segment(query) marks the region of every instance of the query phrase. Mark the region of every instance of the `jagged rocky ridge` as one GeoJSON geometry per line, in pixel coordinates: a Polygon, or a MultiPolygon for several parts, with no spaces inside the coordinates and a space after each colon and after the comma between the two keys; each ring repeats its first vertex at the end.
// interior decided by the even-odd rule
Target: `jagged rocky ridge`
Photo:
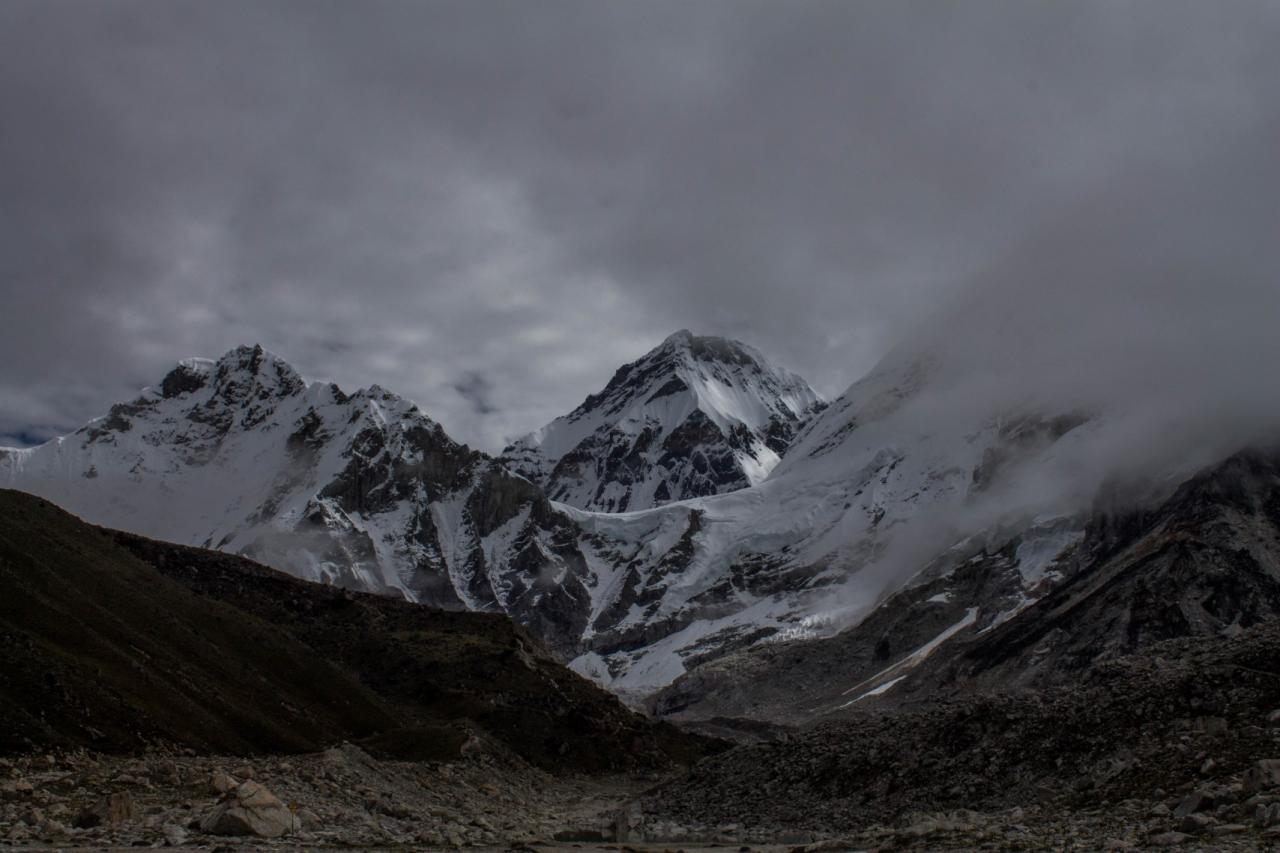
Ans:
{"type": "Polygon", "coordinates": [[[605,388],[589,397],[572,412],[517,440],[503,452],[504,461],[514,470],[543,486],[548,496],[578,508],[603,512],[637,511],[678,500],[733,491],[761,482],[777,463],[799,428],[826,405],[801,377],[771,365],[757,350],[736,341],[679,331],[643,357],[619,368],[605,388]]]}
{"type": "MultiPolygon", "coordinates": [[[[179,542],[244,553],[301,577],[403,596],[437,606],[506,612],[532,630],[576,670],[626,696],[644,697],[719,657],[752,647],[767,655],[776,644],[829,637],[856,625],[887,626],[889,658],[977,625],[980,630],[1030,607],[1067,575],[1062,562],[1090,524],[1077,495],[1061,495],[1043,486],[1068,482],[1109,424],[1103,415],[1027,406],[992,412],[947,398],[947,378],[936,359],[904,351],[895,353],[799,430],[782,460],[757,485],[625,513],[594,512],[549,499],[537,484],[455,441],[414,405],[378,387],[347,394],[329,384],[304,382],[287,364],[258,348],[240,348],[215,361],[188,360],[139,397],[61,440],[0,456],[0,483],[44,495],[93,521],[179,542]],[[952,579],[916,604],[921,618],[900,618],[895,608],[939,577],[952,579]],[[980,554],[999,569],[983,580],[980,554]]],[[[682,352],[702,340],[679,334],[657,351],[682,352]]]]}
{"type": "Polygon", "coordinates": [[[595,648],[636,647],[639,629],[654,639],[673,627],[669,619],[644,629],[642,625],[663,602],[665,586],[682,576],[694,556],[700,513],[687,507],[622,525],[548,501],[539,487],[487,456],[454,441],[416,405],[376,386],[349,394],[329,383],[307,383],[284,361],[259,347],[241,347],[216,360],[186,359],[157,384],[72,434],[34,448],[0,453],[0,484],[45,496],[91,521],[171,541],[244,554],[303,578],[389,594],[445,608],[505,612],[535,632],[564,660],[595,648]]]}
{"type": "MultiPolygon", "coordinates": [[[[331,383],[305,383],[288,364],[259,348],[241,347],[216,361],[188,359],[156,385],[69,436],[0,457],[0,484],[40,494],[95,522],[173,541],[242,553],[304,578],[398,595],[437,606],[506,612],[531,629],[575,669],[622,693],[642,696],[669,683],[696,663],[763,641],[829,634],[869,614],[881,596],[915,572],[887,571],[901,542],[916,544],[912,521],[991,493],[1026,466],[1051,464],[1058,449],[1088,426],[1079,416],[982,418],[958,422],[943,434],[911,410],[915,397],[931,378],[927,360],[890,360],[806,426],[780,465],[756,486],[624,514],[595,513],[548,500],[537,485],[452,439],[415,405],[377,386],[347,395],[331,383]]],[[[683,352],[701,340],[678,334],[666,348],[683,352]]],[[[1040,546],[1063,541],[1055,529],[1040,546]]],[[[1027,588],[1041,582],[1028,570],[1027,588]]]]}
{"type": "Polygon", "coordinates": [[[445,608],[506,611],[534,628],[556,648],[572,648],[582,629],[585,565],[576,544],[577,527],[549,504],[538,489],[484,455],[454,441],[417,406],[375,385],[349,395],[330,383],[306,383],[287,363],[258,347],[241,347],[216,360],[186,359],[155,386],[70,435],[0,459],[0,484],[35,492],[92,521],[172,541],[241,553],[308,579],[396,595],[445,608]]]}

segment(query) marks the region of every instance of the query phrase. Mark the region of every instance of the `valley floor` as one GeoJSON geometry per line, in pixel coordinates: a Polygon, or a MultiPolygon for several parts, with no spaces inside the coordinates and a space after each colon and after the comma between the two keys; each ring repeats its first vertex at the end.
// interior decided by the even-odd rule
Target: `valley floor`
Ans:
{"type": "Polygon", "coordinates": [[[152,846],[205,847],[211,846],[381,848],[509,848],[561,838],[614,839],[622,805],[656,779],[616,777],[554,778],[507,755],[478,752],[452,763],[379,761],[355,746],[345,745],[314,754],[251,759],[155,753],[142,757],[114,757],[86,754],[29,756],[0,764],[0,844],[92,848],[152,846]],[[263,809],[259,826],[269,837],[226,835],[205,820],[223,804],[234,803],[243,783],[252,780],[279,799],[279,807],[263,809]]]}
{"type": "MultiPolygon", "coordinates": [[[[440,849],[575,851],[748,850],[752,851],[925,850],[1114,850],[1165,847],[1206,850],[1262,850],[1280,846],[1280,828],[1262,829],[1253,815],[1269,809],[1280,797],[1220,795],[1214,810],[1180,816],[1180,795],[1164,801],[1126,800],[1107,808],[1073,811],[1047,805],[985,813],[961,810],[940,814],[903,814],[900,820],[828,838],[769,825],[679,823],[670,816],[639,808],[639,797],[665,781],[657,776],[555,778],[506,755],[478,750],[453,763],[380,761],[347,744],[321,753],[250,760],[155,752],[139,758],[79,754],[28,756],[0,762],[0,846],[19,849],[101,850],[159,846],[201,850],[322,848],[351,850],[440,849]],[[249,780],[277,796],[288,825],[280,837],[228,836],[207,832],[209,815],[231,803],[249,780]]],[[[270,826],[268,813],[259,826],[270,826]]]]}

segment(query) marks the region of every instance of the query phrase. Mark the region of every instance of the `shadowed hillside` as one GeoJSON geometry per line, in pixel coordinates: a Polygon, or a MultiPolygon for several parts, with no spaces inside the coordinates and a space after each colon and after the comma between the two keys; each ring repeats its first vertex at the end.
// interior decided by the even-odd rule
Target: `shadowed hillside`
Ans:
{"type": "Polygon", "coordinates": [[[375,753],[414,758],[454,757],[472,734],[504,745],[536,765],[592,771],[663,765],[700,756],[709,744],[632,713],[611,696],[553,661],[537,642],[503,616],[436,611],[416,604],[303,582],[239,557],[167,544],[89,526],[40,498],[5,489],[0,496],[0,747],[9,752],[52,746],[86,746],[105,751],[133,751],[155,742],[177,743],[203,751],[246,753],[309,751],[343,740],[359,740],[375,753]]]}

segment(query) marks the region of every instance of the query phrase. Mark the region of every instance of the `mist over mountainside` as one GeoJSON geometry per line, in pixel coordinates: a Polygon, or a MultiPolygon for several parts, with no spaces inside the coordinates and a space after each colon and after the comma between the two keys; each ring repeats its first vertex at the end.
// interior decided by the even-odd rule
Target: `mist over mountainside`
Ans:
{"type": "Polygon", "coordinates": [[[796,724],[855,711],[907,707],[938,699],[992,691],[1067,686],[1090,667],[1141,651],[1154,643],[1176,638],[1217,639],[1280,617],[1280,452],[1245,451],[1198,473],[1153,507],[1104,495],[1086,512],[1028,529],[1012,528],[962,542],[922,571],[859,624],[833,637],[758,645],[707,663],[653,696],[649,704],[660,714],[687,724],[730,719],[796,724]]]}
{"type": "MultiPolygon", "coordinates": [[[[754,644],[832,635],[865,619],[921,571],[954,572],[965,542],[1020,539],[1001,612],[1031,606],[1060,575],[1047,570],[1090,524],[1089,509],[1103,491],[1135,506],[1156,504],[1198,470],[1280,434],[1280,400],[1271,389],[1280,301],[1274,257],[1235,249],[1259,241],[1276,211],[1247,204],[1195,205],[1218,188],[1168,182],[1155,170],[1129,178],[1137,198],[1167,198],[1159,212],[1142,218],[1132,206],[1082,204],[1044,226],[1033,243],[997,259],[955,299],[939,305],[870,372],[801,426],[800,415],[817,401],[800,381],[769,367],[743,346],[679,333],[509,458],[526,476],[453,440],[417,406],[377,386],[348,395],[328,383],[306,383],[284,362],[260,349],[240,348],[216,361],[187,360],[150,390],[69,436],[0,457],[0,482],[44,495],[95,521],[183,542],[243,552],[306,578],[389,592],[442,606],[503,611],[529,627],[575,669],[628,696],[644,697],[708,660],[754,644]],[[672,441],[684,428],[667,414],[714,421],[702,406],[716,387],[733,398],[740,428],[709,430],[699,442],[672,441]],[[753,485],[661,503],[659,488],[717,491],[733,484],[697,475],[700,464],[753,485]],[[582,504],[660,503],[634,512],[601,512],[550,500],[535,480],[582,504]],[[771,422],[795,430],[777,463],[764,466],[771,422]],[[667,450],[633,453],[653,418],[667,450]],[[1203,235],[1174,239],[1182,224],[1201,218],[1203,235]]],[[[985,625],[993,602],[955,602],[985,625]]]]}
{"type": "Polygon", "coordinates": [[[591,395],[572,412],[517,440],[502,453],[505,464],[543,487],[549,497],[582,509],[604,512],[637,511],[673,501],[731,491],[761,482],[778,463],[797,430],[825,404],[801,377],[771,365],[758,351],[734,340],[699,336],[682,329],[637,361],[622,366],[602,391],[591,395]]]}
{"type": "MultiPolygon", "coordinates": [[[[540,488],[493,459],[455,442],[414,405],[376,386],[348,395],[329,383],[305,383],[287,363],[259,348],[242,347],[216,361],[188,359],[150,390],[69,436],[0,457],[0,480],[62,503],[91,520],[171,540],[247,554],[305,578],[397,595],[437,606],[506,612],[529,627],[576,670],[625,695],[642,698],[709,660],[756,644],[827,637],[863,621],[905,584],[956,572],[975,543],[1015,542],[1000,595],[957,584],[948,609],[981,626],[1001,622],[1033,604],[1064,576],[1051,568],[1085,534],[1090,503],[1105,484],[1131,502],[1159,500],[1218,451],[1205,443],[1145,465],[1135,456],[1104,464],[1100,456],[1132,436],[1132,416],[1124,411],[975,398],[972,377],[945,348],[903,346],[798,431],[778,464],[755,485],[625,513],[595,512],[548,500],[540,488]]],[[[654,401],[651,386],[671,371],[744,357],[744,347],[679,333],[588,403],[609,411],[640,412],[626,424],[642,424],[654,401]],[[715,360],[688,358],[695,349],[718,353],[715,360]]],[[[712,445],[694,443],[669,454],[664,471],[705,458],[712,445]]],[[[749,386],[759,412],[781,407],[777,385],[763,381],[749,386]]],[[[597,488],[630,488],[638,481],[611,481],[607,464],[597,488]]],[[[597,432],[632,440],[611,421],[597,432]]],[[[924,621],[907,631],[925,643],[924,621]]]]}

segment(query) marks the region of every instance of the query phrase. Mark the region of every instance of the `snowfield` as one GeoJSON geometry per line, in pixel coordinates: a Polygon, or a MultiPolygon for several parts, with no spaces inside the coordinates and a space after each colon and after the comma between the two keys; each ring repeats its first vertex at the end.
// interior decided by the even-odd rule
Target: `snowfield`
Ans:
{"type": "Polygon", "coordinates": [[[242,553],[307,579],[404,597],[437,606],[506,612],[536,632],[579,672],[629,697],[641,697],[672,682],[699,660],[754,643],[834,634],[863,618],[927,567],[946,574],[950,554],[983,530],[1041,530],[1023,542],[1015,557],[1029,603],[1054,579],[1053,561],[1080,538],[1062,496],[1041,488],[1085,452],[1097,419],[955,408],[938,418],[947,401],[928,359],[893,356],[826,408],[806,384],[743,345],[681,333],[617,374],[606,389],[575,411],[520,441],[499,461],[458,444],[414,404],[376,386],[349,394],[330,384],[305,382],[287,363],[260,348],[240,347],[217,360],[185,359],[160,383],[71,434],[32,449],[0,451],[0,484],[37,493],[94,522],[168,540],[242,553]]]}

